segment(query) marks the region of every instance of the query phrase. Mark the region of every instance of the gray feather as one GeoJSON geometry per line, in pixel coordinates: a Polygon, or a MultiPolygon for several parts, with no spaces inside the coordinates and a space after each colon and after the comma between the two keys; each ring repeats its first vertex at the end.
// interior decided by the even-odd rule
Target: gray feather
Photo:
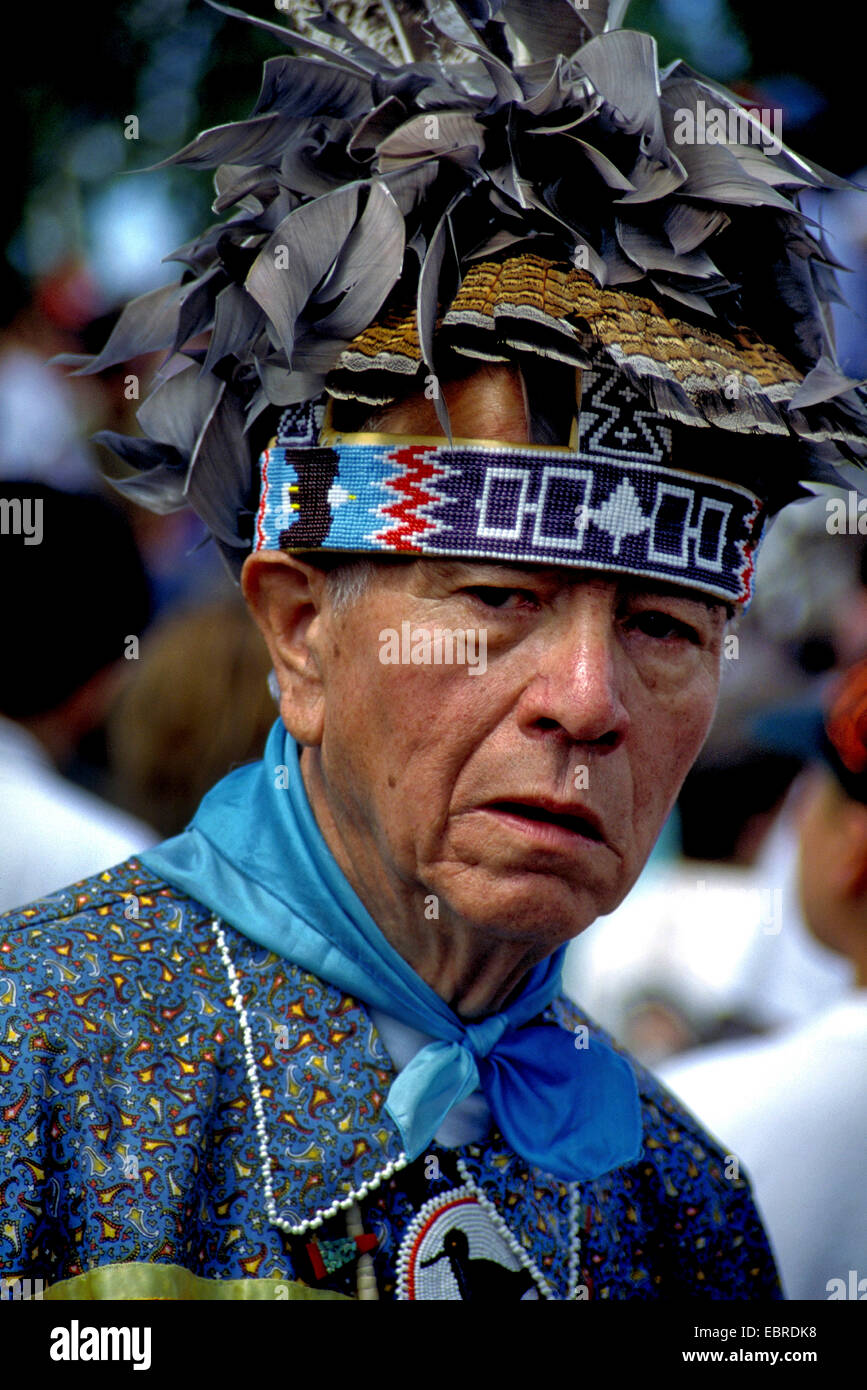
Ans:
{"type": "Polygon", "coordinates": [[[694,276],[702,280],[719,274],[719,270],[707,254],[700,249],[678,253],[657,234],[618,216],[616,220],[617,237],[626,257],[646,271],[666,271],[685,276],[694,276]]]}
{"type": "Polygon", "coordinates": [[[687,177],[686,170],[680,161],[669,152],[665,160],[661,161],[643,154],[639,154],[630,172],[630,178],[636,191],[626,193],[616,201],[621,205],[650,203],[666,198],[672,193],[683,190],[687,177]]]}
{"type": "Polygon", "coordinates": [[[210,372],[222,359],[233,355],[239,358],[243,355],[248,344],[254,340],[258,331],[264,323],[264,314],[260,307],[243,287],[232,284],[222,289],[216,298],[213,330],[201,372],[210,372]]]}
{"type": "Polygon", "coordinates": [[[284,367],[273,366],[267,363],[257,364],[264,391],[263,407],[268,404],[281,407],[299,403],[312,398],[322,390],[323,374],[296,370],[290,374],[284,367]]]}
{"type": "Polygon", "coordinates": [[[250,493],[252,482],[252,462],[244,434],[245,418],[240,403],[223,383],[223,389],[216,397],[202,425],[193,450],[185,487],[187,500],[218,540],[229,546],[245,549],[248,543],[238,535],[238,503],[250,493]]]}
{"type": "Polygon", "coordinates": [[[252,116],[278,113],[288,116],[329,115],[351,120],[361,117],[370,110],[372,89],[369,77],[354,73],[335,64],[304,58],[276,57],[265,62],[261,89],[252,116]]]}
{"type": "Polygon", "coordinates": [[[349,153],[357,158],[362,158],[366,155],[370,155],[385,138],[406,121],[408,113],[406,105],[400,98],[390,94],[386,99],[373,108],[358,125],[347,146],[349,153]]]}
{"type": "Polygon", "coordinates": [[[219,165],[215,171],[214,184],[218,195],[212,204],[212,212],[219,213],[226,211],[240,202],[245,210],[254,214],[262,211],[265,201],[269,202],[278,193],[277,171],[269,170],[263,178],[261,166],[219,165]]]}
{"type": "Polygon", "coordinates": [[[177,360],[181,368],[161,383],[139,407],[136,417],[141,428],[153,440],[171,446],[183,457],[190,458],[203,423],[221,394],[224,383],[211,375],[200,377],[197,363],[190,361],[179,354],[177,360]]]}
{"type": "Polygon", "coordinates": [[[212,325],[214,314],[214,307],[218,292],[226,277],[219,267],[214,267],[187,288],[187,292],[179,304],[175,337],[172,346],[172,352],[179,352],[190,339],[206,331],[212,325]]]}
{"type": "Polygon", "coordinates": [[[186,506],[184,490],[186,463],[182,456],[170,447],[160,445],[149,439],[141,439],[120,435],[113,431],[105,430],[93,435],[94,442],[108,448],[137,472],[119,477],[112,471],[106,470],[107,479],[115,489],[130,499],[159,514],[168,514],[186,506]]]}
{"type": "Polygon", "coordinates": [[[287,357],[291,360],[297,319],[313,291],[340,253],[356,218],[359,186],[352,185],[298,207],[282,221],[262,248],[247,277],[246,289],[260,305],[275,328],[287,357]]]}
{"type": "Polygon", "coordinates": [[[354,71],[363,76],[368,76],[378,68],[367,67],[326,45],[296,31],[253,16],[229,6],[217,3],[217,0],[206,0],[210,7],[230,18],[235,18],[251,24],[268,33],[284,45],[300,52],[310,53],[354,71]]]}
{"type": "Polygon", "coordinates": [[[507,0],[502,9],[502,17],[526,47],[534,60],[572,54],[586,42],[593,32],[567,0],[551,0],[541,5],[538,0],[507,0]]]}
{"type": "Polygon", "coordinates": [[[478,157],[485,148],[484,132],[474,117],[463,112],[442,112],[433,117],[422,115],[413,117],[386,137],[377,148],[377,166],[384,173],[419,161],[446,156],[454,159],[459,152],[467,151],[473,164],[478,165],[478,157]],[[431,137],[428,133],[430,119],[436,120],[436,135],[431,137]]]}
{"type": "Polygon", "coordinates": [[[694,250],[720,230],[729,224],[730,219],[726,213],[719,209],[679,202],[672,207],[665,217],[664,226],[665,233],[675,251],[679,253],[686,253],[694,250]]]}
{"type": "Polygon", "coordinates": [[[569,133],[561,138],[571,141],[580,151],[583,156],[603,178],[609,187],[620,192],[636,192],[635,185],[605,154],[587,141],[569,133]]]}
{"type": "Polygon", "coordinates": [[[161,287],[136,298],[125,307],[105,346],[99,354],[87,361],[87,365],[79,368],[75,375],[87,375],[96,373],[140,355],[168,348],[174,341],[179,308],[191,288],[186,285],[171,285],[161,287]]]}
{"type": "Polygon", "coordinates": [[[405,222],[394,197],[381,184],[374,184],[370,190],[364,211],[344,245],[334,265],[313,296],[312,303],[327,303],[340,296],[341,302],[330,314],[316,320],[317,332],[340,338],[352,338],[373,320],[400,276],[405,242],[405,222]]]}
{"type": "Polygon", "coordinates": [[[641,134],[642,152],[662,160],[666,152],[665,134],[660,113],[656,43],[650,36],[631,31],[614,31],[593,39],[580,50],[580,63],[583,70],[612,109],[617,127],[628,134],[641,134]]]}
{"type": "Polygon", "coordinates": [[[812,369],[806,375],[790,401],[790,408],[800,410],[824,402],[864,384],[864,380],[857,380],[847,377],[827,355],[823,355],[812,369]]]}
{"type": "MultiPolygon", "coordinates": [[[[434,332],[438,310],[441,274],[446,251],[451,235],[450,218],[465,194],[461,193],[452,200],[437,225],[426,253],[419,278],[416,312],[419,339],[423,360],[429,372],[435,374],[434,357],[434,332]]],[[[434,397],[436,413],[447,438],[451,438],[451,428],[448,411],[441,392],[437,391],[434,397]]]]}
{"type": "Polygon", "coordinates": [[[179,151],[150,167],[155,170],[180,164],[203,168],[215,167],[220,164],[250,164],[256,161],[267,161],[279,155],[292,131],[295,118],[276,113],[215,127],[201,133],[179,151]]]}

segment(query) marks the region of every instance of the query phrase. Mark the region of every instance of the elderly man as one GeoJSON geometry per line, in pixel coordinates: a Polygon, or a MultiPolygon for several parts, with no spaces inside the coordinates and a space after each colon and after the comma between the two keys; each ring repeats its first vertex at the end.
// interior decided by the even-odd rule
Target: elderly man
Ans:
{"type": "Polygon", "coordinates": [[[183,249],[188,283],[129,307],[93,371],[145,344],[174,350],[140,416],[146,439],[108,441],[139,472],[118,485],[161,508],[193,502],[237,573],[272,656],[281,706],[263,760],[220,781],[180,837],[7,919],[5,1216],[0,1236],[6,1273],[40,1278],[61,1296],[445,1299],[779,1298],[774,1264],[738,1162],[558,993],[564,943],[622,901],[641,869],[712,719],[727,618],[747,600],[763,521],[815,469],[804,449],[857,448],[863,403],[836,370],[818,314],[783,293],[824,259],[787,191],[823,177],[787,151],[721,149],[728,173],[719,186],[697,143],[674,153],[679,112],[710,93],[685,71],[659,82],[651,40],[606,26],[602,7],[551,6],[551,25],[519,3],[433,7],[434,50],[405,9],[388,7],[394,43],[361,42],[327,13],[290,44],[304,56],[271,60],[252,120],[203,134],[180,157],[217,165],[218,212],[241,202],[237,216],[183,249]],[[772,339],[742,325],[740,293],[754,320],[778,329],[772,339]],[[768,239],[762,276],[747,271],[759,234],[768,239]],[[731,217],[712,206],[713,190],[739,207],[731,217]],[[725,269],[696,248],[711,237],[725,269]]]}

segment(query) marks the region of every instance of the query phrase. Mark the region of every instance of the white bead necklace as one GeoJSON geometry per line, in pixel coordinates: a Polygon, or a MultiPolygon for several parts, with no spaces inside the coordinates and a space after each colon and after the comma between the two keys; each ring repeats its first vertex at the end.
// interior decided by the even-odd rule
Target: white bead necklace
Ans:
{"type": "Polygon", "coordinates": [[[238,976],[230,954],[220,919],[214,918],[211,923],[229,980],[232,1003],[238,1015],[242,1033],[246,1073],[252,1097],[265,1195],[266,1210],[271,1223],[291,1236],[300,1236],[311,1230],[316,1230],[340,1211],[347,1211],[408,1164],[409,1160],[404,1152],[384,1166],[372,1179],[305,1222],[293,1225],[279,1215],[274,1198],[271,1164],[258,1071],[254,1057],[252,1033],[247,1014],[241,997],[238,976]]]}
{"type": "MultiPolygon", "coordinates": [[[[243,1043],[246,1075],[253,1101],[267,1215],[272,1224],[288,1235],[299,1236],[318,1228],[341,1211],[347,1212],[350,1226],[355,1230],[358,1225],[356,1204],[402,1169],[408,1166],[409,1160],[403,1151],[374,1175],[372,1179],[305,1222],[293,1225],[280,1216],[275,1203],[264,1111],[249,1019],[241,995],[239,978],[230,954],[221,920],[213,917],[211,924],[228,978],[232,1003],[239,1019],[243,1043]]],[[[552,1292],[544,1277],[528,1257],[489,1198],[478,1188],[461,1158],[456,1164],[463,1183],[485,1209],[492,1222],[522,1266],[527,1268],[544,1298],[552,1299],[552,1292]]],[[[580,1213],[579,1184],[573,1182],[569,1187],[570,1212],[569,1221],[569,1281],[568,1300],[576,1299],[580,1288],[580,1213]]],[[[369,1261],[363,1266],[365,1291],[360,1297],[376,1298],[375,1283],[370,1290],[371,1270],[369,1261]]]]}

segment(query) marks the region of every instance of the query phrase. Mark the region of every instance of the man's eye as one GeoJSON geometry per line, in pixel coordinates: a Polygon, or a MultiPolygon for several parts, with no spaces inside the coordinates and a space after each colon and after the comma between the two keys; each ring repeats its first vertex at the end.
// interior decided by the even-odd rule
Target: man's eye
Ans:
{"type": "Polygon", "coordinates": [[[527,601],[535,603],[537,598],[532,592],[527,590],[485,585],[467,587],[463,592],[471,594],[489,607],[500,609],[508,607],[514,608],[527,601]]]}
{"type": "Polygon", "coordinates": [[[630,620],[633,627],[648,636],[660,640],[677,638],[696,644],[700,641],[699,633],[688,624],[660,611],[650,610],[634,614],[630,620]]]}

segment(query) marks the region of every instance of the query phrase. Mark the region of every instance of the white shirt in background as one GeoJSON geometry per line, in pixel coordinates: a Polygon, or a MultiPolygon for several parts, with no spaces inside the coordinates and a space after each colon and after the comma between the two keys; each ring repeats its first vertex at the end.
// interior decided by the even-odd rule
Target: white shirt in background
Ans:
{"type": "Polygon", "coordinates": [[[37,739],[15,722],[0,716],[0,913],[23,905],[116,864],[156,843],[161,838],[152,828],[62,777],[37,739]]]}
{"type": "Polygon", "coordinates": [[[769,1037],[703,1049],[668,1060],[655,1071],[726,1148],[743,1162],[774,1249],[787,1297],[794,1299],[825,1300],[834,1295],[847,1298],[863,1279],[861,1295],[867,1297],[867,990],[858,990],[801,1024],[769,1037]]]}

